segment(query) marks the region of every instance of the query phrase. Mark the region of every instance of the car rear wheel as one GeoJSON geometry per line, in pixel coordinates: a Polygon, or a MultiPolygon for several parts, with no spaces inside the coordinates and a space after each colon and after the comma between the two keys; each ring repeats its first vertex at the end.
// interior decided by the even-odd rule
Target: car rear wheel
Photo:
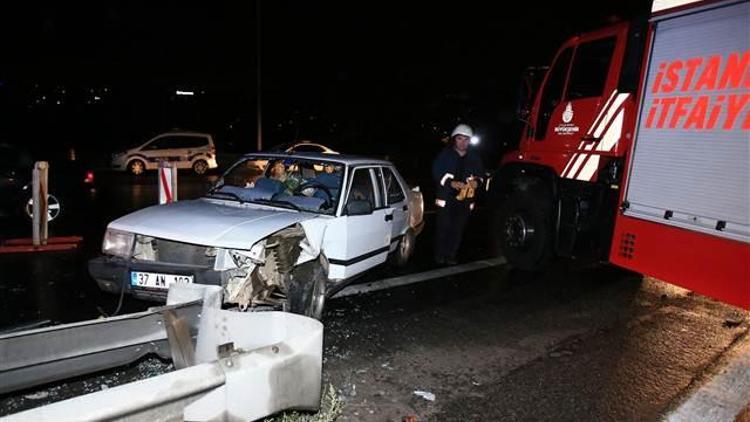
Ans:
{"type": "Polygon", "coordinates": [[[195,173],[199,175],[202,175],[206,173],[208,169],[208,163],[204,160],[199,160],[194,163],[192,167],[195,173]]]}
{"type": "Polygon", "coordinates": [[[416,238],[413,229],[409,228],[399,241],[396,249],[391,256],[391,263],[398,267],[402,267],[407,264],[415,248],[416,238]]]}
{"type": "MultiPolygon", "coordinates": [[[[48,194],[47,197],[48,217],[47,221],[51,222],[57,218],[61,214],[62,207],[61,203],[58,198],[51,194],[48,194]]],[[[34,201],[33,198],[29,198],[26,204],[24,209],[27,216],[31,219],[33,219],[33,205],[34,201]]]]}
{"type": "Polygon", "coordinates": [[[141,175],[145,172],[146,168],[145,163],[141,160],[136,159],[131,161],[128,165],[128,169],[132,174],[137,176],[141,175]]]}
{"type": "Polygon", "coordinates": [[[326,289],[327,277],[324,269],[319,259],[299,265],[292,271],[287,288],[287,307],[290,312],[303,315],[320,320],[322,318],[326,296],[326,289]]]}

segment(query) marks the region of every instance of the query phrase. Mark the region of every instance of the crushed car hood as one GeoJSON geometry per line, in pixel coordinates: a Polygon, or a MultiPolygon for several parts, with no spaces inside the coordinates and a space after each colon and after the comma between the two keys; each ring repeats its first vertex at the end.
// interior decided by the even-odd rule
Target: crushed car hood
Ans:
{"type": "Polygon", "coordinates": [[[159,238],[200,245],[239,249],[248,249],[256,242],[286,227],[317,217],[317,214],[270,208],[246,204],[242,206],[226,204],[203,199],[180,201],[170,204],[149,207],[124,216],[110,223],[108,228],[159,238]]]}

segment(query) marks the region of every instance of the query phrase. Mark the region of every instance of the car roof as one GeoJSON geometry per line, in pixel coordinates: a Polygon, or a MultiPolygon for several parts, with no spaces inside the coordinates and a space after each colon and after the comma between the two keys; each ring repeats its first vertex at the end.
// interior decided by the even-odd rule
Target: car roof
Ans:
{"type": "Polygon", "coordinates": [[[167,132],[159,133],[155,135],[154,134],[154,138],[166,135],[175,136],[200,136],[209,137],[213,136],[207,133],[198,132],[184,131],[169,131],[167,132]]]}
{"type": "Polygon", "coordinates": [[[310,140],[301,140],[297,141],[286,142],[276,145],[274,145],[267,150],[270,152],[284,152],[288,149],[299,146],[312,146],[321,147],[329,150],[333,150],[333,149],[324,144],[310,140]]]}
{"type": "Polygon", "coordinates": [[[374,158],[344,154],[330,154],[314,152],[284,153],[263,152],[258,153],[249,153],[244,155],[243,158],[251,157],[277,159],[288,158],[299,158],[335,162],[351,166],[360,165],[379,165],[394,166],[390,161],[374,158]]]}

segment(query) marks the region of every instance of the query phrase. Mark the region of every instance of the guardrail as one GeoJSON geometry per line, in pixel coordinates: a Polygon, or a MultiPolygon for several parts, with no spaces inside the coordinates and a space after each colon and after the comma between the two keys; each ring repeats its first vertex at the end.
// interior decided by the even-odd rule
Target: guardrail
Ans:
{"type": "Polygon", "coordinates": [[[5,421],[86,420],[106,420],[121,419],[150,421],[159,420],[254,420],[288,409],[316,410],[320,406],[321,387],[323,326],[319,321],[299,315],[281,312],[238,312],[221,309],[221,287],[189,284],[170,286],[167,305],[135,314],[8,334],[0,337],[0,392],[3,393],[123,364],[151,352],[173,358],[176,371],[6,416],[5,421]]]}

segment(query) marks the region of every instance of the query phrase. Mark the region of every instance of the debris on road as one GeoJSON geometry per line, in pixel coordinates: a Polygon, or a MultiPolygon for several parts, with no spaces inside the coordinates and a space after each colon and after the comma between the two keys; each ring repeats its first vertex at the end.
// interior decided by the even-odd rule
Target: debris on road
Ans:
{"type": "Polygon", "coordinates": [[[425,391],[421,391],[417,390],[418,391],[414,391],[414,394],[425,399],[425,400],[432,401],[430,402],[435,401],[436,396],[433,393],[425,391]]]}

